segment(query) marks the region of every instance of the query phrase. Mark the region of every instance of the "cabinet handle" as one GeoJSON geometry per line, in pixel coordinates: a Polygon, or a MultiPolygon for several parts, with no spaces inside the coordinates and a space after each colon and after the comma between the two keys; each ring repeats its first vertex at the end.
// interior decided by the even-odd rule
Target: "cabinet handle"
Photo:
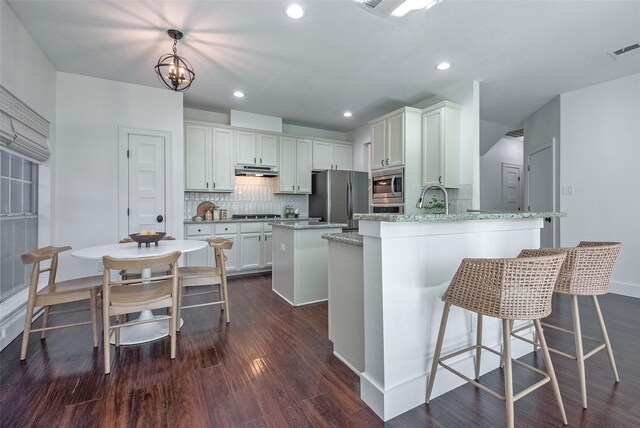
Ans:
{"type": "Polygon", "coordinates": [[[209,186],[209,184],[207,181],[206,183],[206,187],[208,190],[209,186]]]}
{"type": "Polygon", "coordinates": [[[216,184],[214,181],[213,183],[213,187],[215,190],[216,186],[216,184]]]}
{"type": "Polygon", "coordinates": [[[256,162],[256,157],[254,157],[254,161],[253,162],[254,164],[258,162],[256,162]]]}
{"type": "Polygon", "coordinates": [[[389,163],[389,159],[386,159],[386,164],[388,167],[389,163]]]}
{"type": "Polygon", "coordinates": [[[439,181],[438,179],[440,185],[441,183],[442,185],[442,176],[439,176],[439,181]]]}
{"type": "Polygon", "coordinates": [[[260,164],[264,163],[263,162],[261,157],[260,160],[260,164]]]}
{"type": "Polygon", "coordinates": [[[298,191],[300,191],[300,185],[298,185],[298,191]]]}
{"type": "Polygon", "coordinates": [[[260,239],[258,239],[260,243],[261,239],[261,236],[260,235],[257,237],[260,239]]]}
{"type": "Polygon", "coordinates": [[[292,185],[292,191],[295,191],[295,185],[292,185]]]}
{"type": "Polygon", "coordinates": [[[381,160],[381,166],[384,166],[384,160],[381,160]]]}
{"type": "Polygon", "coordinates": [[[265,235],[265,243],[268,239],[268,236],[265,235]]]}

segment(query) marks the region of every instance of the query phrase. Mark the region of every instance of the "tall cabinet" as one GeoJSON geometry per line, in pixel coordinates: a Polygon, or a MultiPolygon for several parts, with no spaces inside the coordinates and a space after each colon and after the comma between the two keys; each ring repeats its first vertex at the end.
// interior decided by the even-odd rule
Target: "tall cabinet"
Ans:
{"type": "Polygon", "coordinates": [[[280,139],[280,166],[279,175],[276,179],[278,184],[274,187],[278,193],[311,194],[312,149],[312,141],[308,139],[297,139],[293,137],[283,136],[280,139]]]}
{"type": "Polygon", "coordinates": [[[232,192],[234,187],[233,132],[229,129],[216,127],[195,122],[185,122],[185,190],[190,191],[232,192]]]}
{"type": "Polygon", "coordinates": [[[423,110],[422,121],[423,140],[422,163],[423,178],[422,183],[425,187],[432,184],[440,184],[447,188],[457,188],[460,184],[460,105],[448,101],[444,101],[423,110]]]}

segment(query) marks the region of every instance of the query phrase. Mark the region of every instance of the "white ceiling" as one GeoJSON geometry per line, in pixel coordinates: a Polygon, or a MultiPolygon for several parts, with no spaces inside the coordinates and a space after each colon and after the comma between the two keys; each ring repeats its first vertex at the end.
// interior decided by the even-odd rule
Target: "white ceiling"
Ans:
{"type": "Polygon", "coordinates": [[[161,88],[152,69],[161,54],[170,52],[172,40],[165,34],[168,27],[184,31],[185,37],[178,45],[178,53],[192,62],[197,78],[183,100],[187,107],[223,112],[233,109],[281,117],[285,122],[345,132],[364,125],[367,121],[401,106],[413,104],[455,84],[473,79],[480,80],[480,118],[517,128],[525,118],[560,93],[640,71],[640,54],[615,62],[606,52],[640,42],[640,1],[465,1],[447,0],[432,9],[414,12],[402,18],[383,18],[364,10],[353,0],[299,0],[306,9],[306,17],[296,22],[284,16],[285,0],[242,1],[40,1],[24,0],[7,2],[58,70],[161,88]],[[438,72],[433,67],[443,59],[455,63],[448,72],[438,72]],[[237,88],[246,92],[244,100],[231,96],[237,88]],[[347,109],[353,112],[352,119],[341,116],[347,109]]]}

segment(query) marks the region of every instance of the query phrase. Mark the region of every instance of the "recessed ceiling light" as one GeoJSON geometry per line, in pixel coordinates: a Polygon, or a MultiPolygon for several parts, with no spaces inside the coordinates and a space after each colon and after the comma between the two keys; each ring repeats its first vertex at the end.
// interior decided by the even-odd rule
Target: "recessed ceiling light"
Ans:
{"type": "Polygon", "coordinates": [[[299,19],[303,17],[305,12],[304,11],[304,10],[300,5],[296,4],[290,4],[285,7],[285,14],[289,17],[293,19],[299,19]]]}
{"type": "Polygon", "coordinates": [[[347,117],[352,117],[352,113],[348,111],[346,112],[345,113],[344,111],[343,116],[349,118],[347,117]]]}
{"type": "Polygon", "coordinates": [[[439,63],[435,68],[440,71],[442,71],[447,70],[451,68],[452,64],[448,62],[441,62],[443,63],[439,63]]]}
{"type": "Polygon", "coordinates": [[[245,96],[244,92],[240,91],[236,91],[232,94],[236,97],[239,98],[243,98],[245,96]]]}

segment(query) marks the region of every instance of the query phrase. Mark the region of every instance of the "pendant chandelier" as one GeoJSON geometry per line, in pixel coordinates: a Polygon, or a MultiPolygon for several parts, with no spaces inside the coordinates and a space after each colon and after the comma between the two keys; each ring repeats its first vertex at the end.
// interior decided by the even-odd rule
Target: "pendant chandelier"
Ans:
{"type": "Polygon", "coordinates": [[[186,91],[191,85],[195,78],[195,74],[191,65],[188,61],[177,54],[177,41],[183,38],[183,33],[174,29],[170,29],[166,32],[174,40],[172,49],[174,53],[164,54],[159,58],[158,63],[155,67],[155,71],[160,81],[171,90],[178,91],[186,91]]]}

